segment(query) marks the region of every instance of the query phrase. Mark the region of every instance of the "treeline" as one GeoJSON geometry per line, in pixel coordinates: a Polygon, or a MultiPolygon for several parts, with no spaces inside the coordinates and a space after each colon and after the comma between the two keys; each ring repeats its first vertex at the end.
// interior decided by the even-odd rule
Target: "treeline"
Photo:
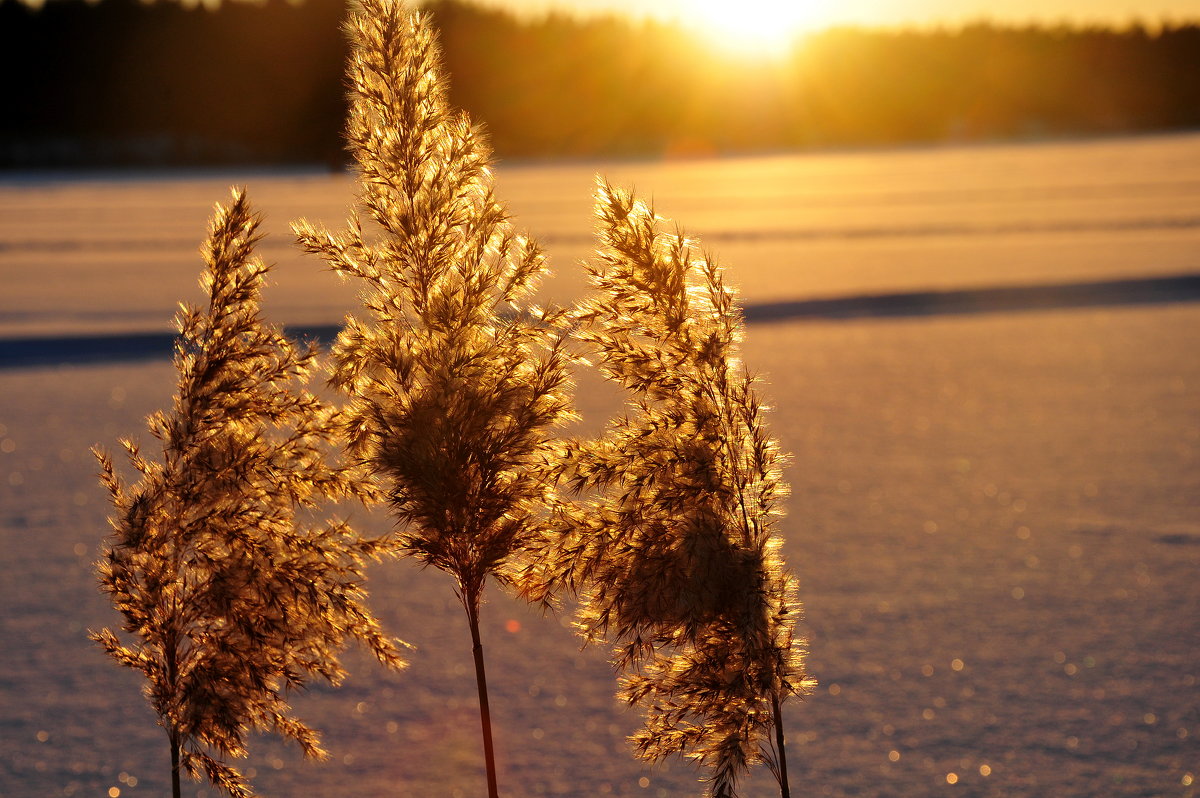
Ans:
{"type": "MultiPolygon", "coordinates": [[[[975,26],[947,31],[833,30],[809,38],[788,57],[774,63],[730,59],[670,26],[608,18],[584,20],[558,15],[531,20],[453,0],[429,4],[442,36],[454,103],[486,123],[498,154],[509,157],[692,154],[847,145],[1085,135],[1200,128],[1200,24],[1178,24],[1160,30],[975,26]]],[[[38,11],[14,0],[0,0],[0,166],[342,162],[345,42],[340,30],[345,0],[226,2],[214,11],[169,2],[50,0],[38,11]]]]}
{"type": "Polygon", "coordinates": [[[223,3],[218,10],[188,9],[169,1],[145,5],[137,0],[50,0],[36,12],[14,0],[0,0],[0,163],[6,165],[157,164],[308,161],[341,156],[338,137],[344,114],[343,66],[346,49],[339,27],[344,15],[344,0],[312,0],[296,7],[280,0],[261,3],[223,3]]]}

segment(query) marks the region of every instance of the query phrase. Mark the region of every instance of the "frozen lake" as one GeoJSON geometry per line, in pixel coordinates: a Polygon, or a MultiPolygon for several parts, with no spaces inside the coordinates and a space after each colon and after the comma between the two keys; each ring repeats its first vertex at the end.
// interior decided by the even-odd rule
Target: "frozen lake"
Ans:
{"type": "MultiPolygon", "coordinates": [[[[1193,795],[1200,770],[1200,309],[1193,291],[1150,304],[1121,293],[1130,282],[1200,274],[1200,134],[1088,142],[689,161],[500,166],[499,186],[520,226],[545,240],[558,273],[546,294],[565,302],[582,291],[577,262],[591,251],[590,192],[595,172],[636,188],[718,255],[750,306],[946,292],[986,302],[874,318],[867,312],[833,320],[797,311],[749,328],[745,360],[767,376],[773,429],[792,456],[785,554],[799,575],[818,693],[786,709],[796,795],[1126,796],[1193,795]],[[1079,283],[1102,286],[1088,303],[1050,302],[1036,309],[992,303],[995,288],[1026,289],[1079,283]]],[[[142,417],[170,401],[174,373],[166,360],[0,368],[0,796],[161,796],[167,791],[167,748],[133,673],[116,669],[85,637],[85,629],[117,622],[91,575],[108,509],[87,448],[127,434],[144,438],[142,417]]],[[[346,176],[300,172],[128,176],[0,176],[0,343],[166,331],[177,300],[197,300],[198,247],[212,203],[240,182],[268,219],[263,257],[278,264],[266,303],[272,318],[292,325],[332,325],[355,306],[354,291],[291,249],[287,222],[301,215],[340,225],[352,188],[346,176]]],[[[355,653],[347,685],[298,697],[299,714],[323,730],[332,761],[304,765],[295,752],[263,739],[249,765],[265,796],[469,796],[484,793],[468,633],[447,577],[392,562],[372,571],[372,602],[392,633],[418,645],[408,672],[389,676],[355,653]]],[[[504,792],[511,796],[697,796],[689,766],[640,767],[622,742],[636,724],[615,702],[602,651],[582,651],[560,618],[544,618],[493,590],[483,618],[504,792]]],[[[604,392],[586,391],[579,401],[588,425],[612,410],[604,392]]],[[[746,786],[745,798],[772,794],[765,771],[746,786]]]]}
{"type": "MultiPolygon", "coordinates": [[[[548,298],[569,302],[584,285],[577,263],[593,249],[591,194],[597,172],[652,199],[661,215],[675,219],[717,255],[749,303],[894,291],[1107,280],[1200,271],[1200,135],[1089,142],[686,161],[499,166],[499,190],[522,228],[541,239],[551,254],[556,277],[547,284],[548,298]]],[[[226,198],[230,183],[244,184],[266,219],[263,257],[277,266],[267,301],[273,317],[286,324],[335,324],[354,303],[354,291],[294,250],[288,223],[301,216],[340,226],[352,194],[349,176],[298,171],[290,173],[243,173],[113,178],[98,174],[83,179],[0,175],[0,337],[105,331],[168,330],[177,300],[197,297],[198,249],[213,202],[226,198]]]]}

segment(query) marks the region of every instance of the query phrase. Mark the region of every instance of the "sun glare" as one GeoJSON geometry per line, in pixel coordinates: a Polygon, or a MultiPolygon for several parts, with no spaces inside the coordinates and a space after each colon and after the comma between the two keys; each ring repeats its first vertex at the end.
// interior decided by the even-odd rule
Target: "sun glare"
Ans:
{"type": "Polygon", "coordinates": [[[683,19],[688,25],[712,40],[722,49],[741,54],[779,55],[788,49],[797,38],[828,23],[825,6],[811,0],[685,0],[680,4],[683,19]]]}

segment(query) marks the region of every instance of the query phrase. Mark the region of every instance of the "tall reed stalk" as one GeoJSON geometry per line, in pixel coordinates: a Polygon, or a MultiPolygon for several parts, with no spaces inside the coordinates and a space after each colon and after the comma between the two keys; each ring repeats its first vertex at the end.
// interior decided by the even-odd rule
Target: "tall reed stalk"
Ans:
{"type": "Polygon", "coordinates": [[[132,440],[121,441],[140,480],[129,486],[120,478],[108,453],[96,450],[115,513],[100,569],[101,585],[125,620],[121,629],[135,640],[127,644],[109,628],[90,634],[117,662],[141,672],[147,680],[146,693],[170,741],[172,795],[180,798],[180,771],[238,798],[253,795],[249,782],[226,760],[245,756],[247,733],[266,729],[299,743],[306,756],[323,757],[317,733],[292,715],[287,695],[315,676],[336,684],[345,675],[337,657],[346,640],[359,640],[389,667],[404,666],[397,644],[385,637],[364,602],[363,566],[381,552],[381,542],[361,539],[342,522],[314,526],[299,520],[326,498],[344,499],[358,494],[353,482],[326,460],[326,451],[340,423],[334,412],[301,386],[313,365],[314,351],[300,350],[278,330],[259,319],[259,294],[267,267],[252,257],[259,220],[240,191],[227,207],[218,206],[203,253],[207,267],[200,282],[210,297],[206,308],[184,306],[177,318],[181,335],[175,354],[179,388],[171,411],[150,416],[149,429],[162,445],[162,462],[146,459],[132,440]]]}
{"type": "Polygon", "coordinates": [[[738,781],[753,763],[765,761],[776,775],[783,797],[788,795],[781,705],[812,687],[803,670],[803,647],[793,631],[800,612],[793,577],[784,569],[775,528],[786,486],[780,476],[778,448],[767,432],[754,380],[739,363],[738,345],[743,331],[741,314],[716,265],[679,234],[664,234],[651,208],[602,182],[596,195],[601,242],[600,262],[589,267],[595,296],[579,310],[580,338],[597,356],[602,373],[628,392],[630,411],[612,421],[602,438],[568,445],[565,468],[575,489],[594,498],[564,507],[560,526],[535,552],[525,588],[532,598],[549,601],[564,591],[580,596],[579,626],[587,640],[614,642],[614,665],[625,674],[620,695],[643,709],[645,724],[632,739],[640,756],[653,760],[680,753],[698,761],[705,772],[710,796],[733,798],[738,781]]]}
{"type": "Polygon", "coordinates": [[[541,310],[528,301],[546,263],[536,244],[515,232],[494,194],[487,143],[464,115],[450,112],[434,34],[424,16],[410,14],[397,0],[362,0],[351,16],[350,111],[347,136],[358,168],[358,199],[373,223],[369,236],[355,215],[346,231],[334,234],[298,221],[294,227],[303,248],[324,258],[333,270],[362,284],[365,317],[349,317],[335,345],[333,385],[348,397],[347,451],[350,459],[381,484],[397,523],[401,550],[452,575],[471,630],[489,796],[498,795],[480,620],[483,592],[489,576],[502,583],[510,581],[510,561],[544,525],[546,500],[554,485],[555,448],[549,432],[570,416],[567,352],[559,328],[566,314],[541,310]]]}

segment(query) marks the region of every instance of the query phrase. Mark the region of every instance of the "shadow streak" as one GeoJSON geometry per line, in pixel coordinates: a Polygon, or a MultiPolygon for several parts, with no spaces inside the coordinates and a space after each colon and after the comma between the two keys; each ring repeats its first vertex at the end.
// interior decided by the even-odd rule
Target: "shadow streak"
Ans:
{"type": "Polygon", "coordinates": [[[845,297],[748,304],[744,309],[745,318],[750,324],[796,320],[833,320],[1020,312],[1092,307],[1191,302],[1200,300],[1200,273],[1165,277],[1060,284],[903,292],[845,297]]]}
{"type": "MultiPolygon", "coordinates": [[[[1165,277],[1064,284],[902,292],[804,300],[746,304],[744,318],[751,324],[786,322],[872,319],[1022,312],[1109,306],[1145,305],[1200,301],[1200,273],[1165,277]]],[[[176,334],[156,332],[91,336],[27,337],[0,338],[0,370],[45,366],[110,363],[132,363],[167,359],[172,355],[176,334]]],[[[287,327],[286,332],[294,338],[329,346],[338,334],[340,324],[287,327]]]]}

